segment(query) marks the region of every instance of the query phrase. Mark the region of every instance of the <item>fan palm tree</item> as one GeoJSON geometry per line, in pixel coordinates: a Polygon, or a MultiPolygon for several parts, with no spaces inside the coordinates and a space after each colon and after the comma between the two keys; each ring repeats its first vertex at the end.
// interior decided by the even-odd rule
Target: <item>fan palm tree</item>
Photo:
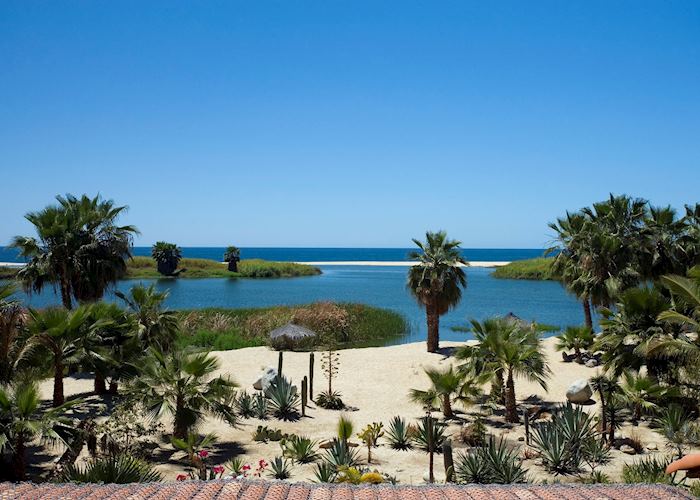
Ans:
{"type": "Polygon", "coordinates": [[[75,429],[71,420],[65,417],[66,410],[78,401],[74,401],[48,410],[41,409],[41,397],[36,383],[25,382],[11,387],[0,387],[0,451],[12,454],[12,471],[14,480],[21,481],[26,479],[26,448],[31,441],[38,438],[51,442],[65,443],[73,434],[75,429]]]}
{"type": "Polygon", "coordinates": [[[12,298],[16,290],[15,285],[10,282],[0,283],[0,384],[4,384],[8,383],[12,380],[18,358],[19,353],[23,344],[21,333],[27,322],[27,313],[19,301],[12,298]]]}
{"type": "Polygon", "coordinates": [[[64,308],[71,309],[73,298],[79,301],[94,301],[100,299],[106,290],[126,273],[127,261],[131,256],[132,237],[139,232],[132,226],[118,226],[116,222],[127,207],[117,207],[112,200],[103,200],[98,196],[91,198],[85,195],[79,198],[70,195],[56,197],[58,204],[47,207],[40,211],[28,213],[25,218],[35,226],[37,237],[16,236],[11,245],[19,250],[20,256],[28,259],[27,265],[20,270],[17,275],[27,291],[40,292],[48,283],[58,287],[64,308]]]}
{"type": "Polygon", "coordinates": [[[431,387],[427,390],[412,389],[410,392],[410,397],[413,401],[421,404],[422,406],[430,408],[436,405],[441,405],[443,414],[446,419],[454,418],[454,414],[452,406],[453,402],[470,402],[480,395],[480,383],[476,378],[468,377],[465,374],[457,372],[451,364],[446,370],[440,370],[433,368],[426,368],[425,371],[431,382],[431,387]]]}
{"type": "Polygon", "coordinates": [[[162,475],[154,466],[145,461],[133,456],[122,454],[93,459],[83,467],[71,464],[62,471],[60,478],[62,482],[85,483],[122,484],[152,482],[162,481],[162,475]]]}
{"type": "Polygon", "coordinates": [[[643,240],[641,256],[641,268],[645,278],[649,280],[657,280],[661,275],[685,273],[687,269],[697,263],[700,247],[700,242],[694,239],[692,221],[693,211],[688,207],[686,216],[678,218],[675,210],[669,206],[665,207],[655,207],[651,206],[646,217],[642,234],[643,240]]]}
{"type": "Polygon", "coordinates": [[[136,325],[136,336],[142,345],[146,347],[150,346],[157,347],[161,350],[166,351],[172,346],[179,330],[179,321],[176,313],[165,308],[164,304],[169,295],[168,291],[158,292],[153,284],[148,287],[138,285],[131,288],[128,295],[118,291],[114,293],[127,305],[128,311],[132,314],[136,325]]]}
{"type": "Polygon", "coordinates": [[[65,400],[63,380],[66,368],[71,364],[76,364],[80,362],[84,354],[84,350],[94,337],[89,324],[90,306],[81,306],[72,311],[60,308],[50,308],[40,311],[32,309],[29,310],[31,320],[29,324],[30,335],[21,357],[26,357],[36,349],[45,351],[50,358],[54,377],[53,406],[58,407],[64,404],[65,400]]]}
{"type": "MultiPolygon", "coordinates": [[[[590,384],[592,389],[598,393],[601,408],[600,419],[602,430],[602,436],[605,440],[608,430],[608,412],[607,408],[608,404],[614,397],[618,393],[619,387],[615,379],[611,378],[604,374],[599,373],[589,379],[590,384]]],[[[614,428],[610,433],[614,437],[614,428]]]]}
{"type": "Polygon", "coordinates": [[[467,284],[466,276],[461,267],[468,265],[461,255],[459,248],[461,242],[448,239],[446,232],[426,232],[426,243],[413,239],[420,251],[410,252],[409,258],[418,262],[409,269],[407,287],[417,300],[426,310],[428,332],[427,343],[427,352],[437,352],[439,348],[439,317],[458,304],[461,299],[463,289],[467,284]]]}
{"type": "Polygon", "coordinates": [[[170,276],[174,274],[182,257],[181,249],[176,244],[160,241],[159,240],[152,248],[151,254],[157,265],[158,272],[166,276],[170,276]]]}
{"type": "Polygon", "coordinates": [[[227,377],[212,375],[220,366],[219,361],[207,353],[188,354],[180,350],[167,354],[150,347],[147,358],[139,363],[140,367],[138,375],[131,381],[129,392],[134,400],[143,404],[150,416],[154,418],[171,415],[173,419],[173,437],[180,439],[185,439],[189,431],[195,428],[206,413],[214,415],[233,425],[237,422],[234,410],[236,384],[227,377]]]}
{"type": "Polygon", "coordinates": [[[473,319],[472,323],[477,344],[458,349],[455,357],[467,361],[459,370],[475,373],[486,373],[492,380],[492,386],[503,388],[506,411],[506,421],[514,423],[518,421],[517,405],[515,387],[515,377],[521,377],[536,382],[546,390],[547,386],[546,380],[550,373],[542,347],[540,333],[535,325],[529,325],[511,318],[488,319],[482,324],[473,319]]]}
{"type": "Polygon", "coordinates": [[[643,375],[635,374],[630,371],[623,373],[623,380],[620,389],[622,398],[631,409],[633,418],[635,424],[641,419],[643,412],[649,412],[658,408],[658,400],[669,394],[669,390],[661,386],[649,377],[643,375]]]}
{"type": "Polygon", "coordinates": [[[238,272],[238,263],[240,260],[240,249],[235,246],[228,246],[224,254],[224,261],[228,263],[228,270],[232,272],[238,272]]]}
{"type": "Polygon", "coordinates": [[[568,351],[573,350],[575,358],[579,361],[582,359],[582,351],[590,348],[594,344],[595,337],[591,329],[585,326],[580,327],[567,327],[557,338],[557,343],[554,348],[558,351],[568,351]]]}

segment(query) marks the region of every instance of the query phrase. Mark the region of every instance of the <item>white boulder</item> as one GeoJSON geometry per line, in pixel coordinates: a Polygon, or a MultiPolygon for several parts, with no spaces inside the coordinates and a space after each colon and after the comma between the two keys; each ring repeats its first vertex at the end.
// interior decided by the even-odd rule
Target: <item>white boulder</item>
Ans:
{"type": "Polygon", "coordinates": [[[253,384],[254,389],[264,391],[271,385],[272,381],[276,378],[277,374],[277,370],[272,367],[266,367],[259,377],[253,384]]]}
{"type": "Polygon", "coordinates": [[[566,396],[568,401],[579,404],[588,402],[591,398],[593,394],[593,391],[590,385],[586,379],[580,379],[572,383],[568,388],[566,392],[566,396]]]}

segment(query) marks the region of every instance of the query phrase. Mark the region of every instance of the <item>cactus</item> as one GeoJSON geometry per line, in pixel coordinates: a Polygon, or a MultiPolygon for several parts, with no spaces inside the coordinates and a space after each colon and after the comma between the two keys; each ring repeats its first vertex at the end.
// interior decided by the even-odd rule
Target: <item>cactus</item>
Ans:
{"type": "Polygon", "coordinates": [[[313,400],[313,391],[314,369],[314,353],[312,352],[310,353],[309,364],[309,398],[312,402],[313,400]]]}
{"type": "Polygon", "coordinates": [[[283,362],[283,351],[281,351],[279,352],[278,363],[278,368],[277,372],[278,376],[282,376],[283,362]]]}
{"type": "Polygon", "coordinates": [[[453,451],[451,439],[448,438],[443,442],[442,447],[446,480],[446,482],[453,482],[454,468],[453,455],[453,451]]]}
{"type": "Polygon", "coordinates": [[[308,400],[308,380],[305,375],[302,380],[301,391],[301,400],[302,416],[306,416],[306,408],[308,400]]]}

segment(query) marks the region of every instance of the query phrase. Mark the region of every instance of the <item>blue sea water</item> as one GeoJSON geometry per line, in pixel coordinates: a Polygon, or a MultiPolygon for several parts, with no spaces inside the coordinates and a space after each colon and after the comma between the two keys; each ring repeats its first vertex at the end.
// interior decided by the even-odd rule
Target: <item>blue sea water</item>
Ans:
{"type": "MultiPolygon", "coordinates": [[[[397,344],[424,340],[426,336],[425,314],[405,288],[407,268],[403,267],[322,266],[323,275],[286,279],[182,279],[128,280],[119,282],[117,289],[125,291],[138,282],[153,283],[161,290],[169,290],[168,306],[176,309],[214,307],[255,307],[302,304],[323,300],[364,303],[394,310],[402,314],[409,322],[410,330],[405,336],[391,341],[397,344]]],[[[460,304],[441,318],[441,338],[448,340],[466,340],[469,334],[452,331],[450,327],[466,325],[470,317],[481,320],[511,312],[522,318],[562,327],[581,323],[583,319],[581,305],[556,282],[494,279],[491,275],[492,269],[475,267],[467,269],[468,285],[460,304]]],[[[405,260],[406,249],[270,249],[243,249],[243,256],[292,261],[405,260]]],[[[542,250],[468,250],[464,250],[469,259],[489,261],[522,259],[542,255],[542,250]]],[[[30,305],[37,307],[60,303],[57,296],[50,288],[39,294],[21,297],[30,305]]],[[[201,249],[183,249],[186,256],[215,258],[222,253],[222,249],[201,249]]],[[[113,293],[105,298],[114,300],[113,293]]]]}

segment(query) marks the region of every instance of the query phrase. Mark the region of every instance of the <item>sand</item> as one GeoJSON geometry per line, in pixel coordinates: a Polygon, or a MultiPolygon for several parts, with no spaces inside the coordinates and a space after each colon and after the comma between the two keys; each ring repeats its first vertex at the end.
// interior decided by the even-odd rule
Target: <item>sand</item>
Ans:
{"type": "MultiPolygon", "coordinates": [[[[386,347],[340,350],[340,372],[332,387],[341,392],[343,400],[358,411],[345,412],[355,424],[355,433],[368,423],[383,422],[386,427],[393,416],[399,415],[410,421],[425,415],[418,405],[410,401],[408,394],[411,388],[425,389],[429,385],[423,370],[427,366],[445,367],[454,361],[446,355],[426,353],[425,342],[386,347]]],[[[220,463],[241,452],[247,461],[255,463],[261,458],[268,460],[281,454],[278,443],[260,443],[252,441],[251,434],[259,424],[319,439],[334,438],[339,412],[313,407],[309,409],[307,417],[295,422],[284,422],[272,418],[265,421],[254,419],[242,420],[236,429],[210,418],[199,430],[204,433],[213,432],[219,436],[219,444],[211,449],[213,463],[220,463]]],[[[535,396],[545,403],[564,402],[566,388],[575,380],[593,376],[599,369],[562,361],[561,354],[554,350],[555,339],[549,337],[544,344],[553,374],[546,390],[525,380],[516,380],[516,394],[519,401],[535,396]]],[[[249,392],[263,367],[277,367],[278,353],[264,346],[214,353],[221,361],[221,373],[228,374],[249,392]]],[[[382,438],[380,447],[373,450],[373,467],[395,476],[404,484],[420,484],[427,469],[428,456],[420,451],[394,451],[382,438]]],[[[186,463],[181,452],[174,452],[169,444],[163,443],[157,453],[161,463],[160,468],[170,480],[185,469],[186,463]]],[[[297,383],[308,373],[309,353],[285,352],[283,373],[297,383]]],[[[491,432],[498,436],[502,435],[515,446],[524,446],[517,438],[524,435],[523,425],[508,426],[500,416],[487,416],[486,420],[491,432]]],[[[617,433],[622,436],[639,435],[645,443],[656,442],[662,453],[665,449],[661,438],[644,424],[634,428],[627,424],[617,433]]],[[[65,389],[67,396],[92,391],[91,378],[66,378],[65,389]]],[[[618,479],[622,464],[636,458],[614,450],[612,463],[602,469],[614,479],[618,479]]],[[[293,480],[313,479],[313,465],[295,465],[293,471],[293,480]]],[[[555,479],[530,459],[525,462],[533,479],[555,479]]],[[[320,367],[320,360],[317,354],[314,388],[316,394],[328,385],[320,367]]],[[[471,421],[479,406],[465,408],[456,406],[461,418],[471,421]]],[[[51,397],[52,382],[48,380],[42,383],[43,397],[51,397]]],[[[442,459],[439,455],[436,461],[437,478],[444,477],[442,459]]],[[[451,422],[447,433],[457,433],[463,422],[451,422]]],[[[446,352],[460,343],[444,342],[440,344],[446,352]]],[[[584,406],[587,411],[598,412],[598,404],[584,406]]],[[[361,450],[361,456],[366,459],[366,450],[361,450]]],[[[455,439],[455,448],[463,446],[455,439]]],[[[167,428],[171,429],[170,422],[165,421],[167,428]]]]}

